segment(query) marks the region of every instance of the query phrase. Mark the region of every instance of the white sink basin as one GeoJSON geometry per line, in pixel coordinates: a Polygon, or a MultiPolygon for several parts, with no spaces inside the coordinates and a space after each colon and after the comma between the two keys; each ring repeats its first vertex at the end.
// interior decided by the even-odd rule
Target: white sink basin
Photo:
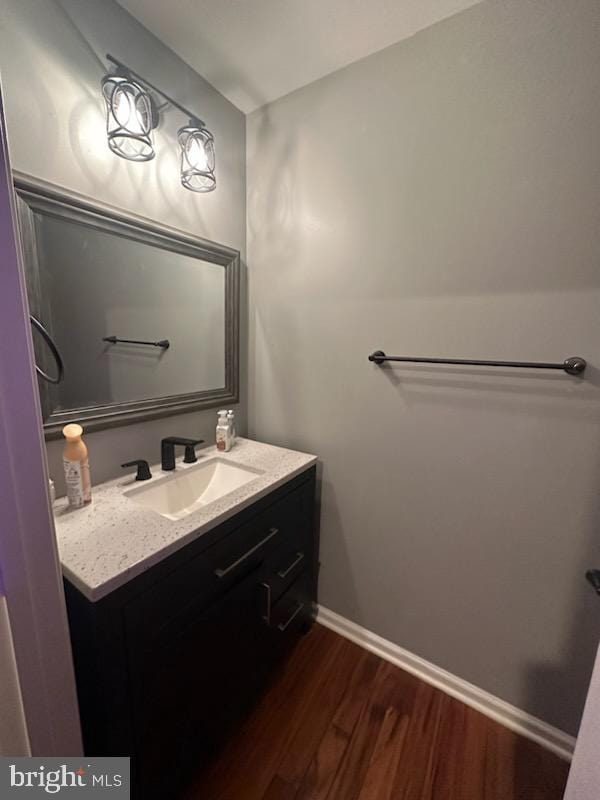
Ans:
{"type": "Polygon", "coordinates": [[[214,501],[257,478],[263,471],[232,463],[218,457],[176,471],[147,485],[142,485],[123,493],[132,501],[156,512],[169,519],[177,520],[214,501]]]}

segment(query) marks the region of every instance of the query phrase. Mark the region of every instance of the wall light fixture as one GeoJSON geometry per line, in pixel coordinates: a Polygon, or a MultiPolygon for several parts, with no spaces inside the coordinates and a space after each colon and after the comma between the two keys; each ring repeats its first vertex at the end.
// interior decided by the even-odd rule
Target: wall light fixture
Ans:
{"type": "Polygon", "coordinates": [[[102,89],[107,107],[107,134],[109,147],[116,154],[131,161],[147,161],[153,159],[155,155],[151,134],[158,121],[151,97],[140,84],[124,73],[105,76],[102,81],[102,89]]]}
{"type": "Polygon", "coordinates": [[[208,192],[214,190],[216,183],[214,172],[215,166],[214,140],[212,135],[206,128],[201,120],[192,119],[188,125],[179,129],[177,136],[181,149],[181,179],[183,186],[195,192],[208,192]]]}
{"type": "Polygon", "coordinates": [[[216,188],[214,138],[201,119],[115,57],[107,54],[107,58],[116,68],[113,73],[106,75],[102,81],[102,90],[107,106],[107,134],[109,147],[117,155],[131,161],[150,161],[155,155],[151,131],[158,126],[160,112],[168,105],[173,106],[189,119],[189,123],[178,130],[177,137],[181,150],[181,182],[184,187],[195,192],[210,192],[216,188]],[[152,94],[160,96],[165,102],[158,107],[152,94]]]}

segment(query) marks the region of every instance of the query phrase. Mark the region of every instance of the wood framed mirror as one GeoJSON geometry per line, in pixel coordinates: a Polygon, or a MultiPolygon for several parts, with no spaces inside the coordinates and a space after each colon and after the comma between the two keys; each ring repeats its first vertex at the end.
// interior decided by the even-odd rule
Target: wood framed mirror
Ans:
{"type": "MultiPolygon", "coordinates": [[[[46,438],[56,438],[67,422],[79,421],[90,431],[198,409],[235,404],[239,394],[239,280],[240,264],[239,251],[50,186],[25,175],[15,174],[17,209],[24,254],[31,314],[46,329],[64,362],[64,376],[56,385],[40,379],[40,390],[46,438]]],[[[45,373],[55,374],[54,357],[41,336],[33,330],[36,362],[45,373]]]]}

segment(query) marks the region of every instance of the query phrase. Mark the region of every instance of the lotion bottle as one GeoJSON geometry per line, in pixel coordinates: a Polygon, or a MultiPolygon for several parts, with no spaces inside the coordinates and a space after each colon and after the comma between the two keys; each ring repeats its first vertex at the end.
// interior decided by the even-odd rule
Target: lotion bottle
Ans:
{"type": "Polygon", "coordinates": [[[91,482],[87,447],[82,439],[83,428],[77,424],[69,424],[64,427],[62,432],[66,439],[63,455],[63,462],[69,507],[80,508],[91,501],[91,482]]]}

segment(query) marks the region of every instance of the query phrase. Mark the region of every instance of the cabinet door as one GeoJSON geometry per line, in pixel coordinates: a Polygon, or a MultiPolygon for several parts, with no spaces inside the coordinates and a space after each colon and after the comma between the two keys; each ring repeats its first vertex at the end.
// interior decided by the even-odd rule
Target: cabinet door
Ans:
{"type": "Polygon", "coordinates": [[[146,797],[173,790],[172,781],[175,773],[183,777],[190,764],[196,769],[203,757],[209,757],[227,733],[251,705],[264,671],[267,629],[264,620],[264,595],[260,585],[259,576],[256,572],[191,622],[186,614],[184,623],[180,627],[175,620],[154,644],[154,651],[146,653],[146,664],[132,676],[133,703],[137,738],[137,772],[146,797]],[[166,785],[156,780],[161,765],[167,765],[166,785]]]}

